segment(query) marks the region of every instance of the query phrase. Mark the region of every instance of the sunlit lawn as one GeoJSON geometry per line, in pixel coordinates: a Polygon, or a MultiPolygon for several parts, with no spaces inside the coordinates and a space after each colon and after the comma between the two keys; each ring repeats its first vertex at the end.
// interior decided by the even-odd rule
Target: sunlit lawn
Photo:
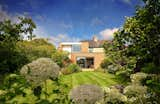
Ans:
{"type": "Polygon", "coordinates": [[[114,85],[119,83],[115,80],[115,76],[111,74],[107,73],[97,72],[78,72],[80,73],[75,73],[68,75],[64,75],[60,77],[60,80],[61,82],[66,84],[72,87],[73,87],[83,84],[92,84],[97,85],[102,87],[107,86],[109,86],[114,85]]]}

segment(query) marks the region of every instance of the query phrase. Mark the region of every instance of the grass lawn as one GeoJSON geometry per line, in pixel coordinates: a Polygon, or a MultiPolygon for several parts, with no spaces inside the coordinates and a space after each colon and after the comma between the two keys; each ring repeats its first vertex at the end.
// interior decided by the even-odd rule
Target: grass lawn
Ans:
{"type": "Polygon", "coordinates": [[[111,74],[107,73],[97,72],[78,72],[80,73],[75,73],[68,75],[62,75],[60,78],[60,80],[61,82],[66,84],[70,86],[70,87],[74,87],[82,84],[92,84],[104,87],[105,86],[109,86],[114,85],[119,83],[117,82],[115,76],[111,74]]]}
{"type": "MultiPolygon", "coordinates": [[[[43,89],[42,94],[41,96],[44,100],[46,97],[45,93],[47,93],[48,97],[46,98],[50,101],[52,101],[52,100],[57,98],[58,100],[61,96],[62,98],[65,97],[67,94],[67,97],[69,93],[72,88],[75,87],[79,85],[86,84],[92,84],[97,85],[101,87],[105,87],[117,84],[119,84],[120,83],[116,81],[118,81],[116,77],[112,74],[99,72],[78,72],[80,73],[75,73],[67,75],[61,75],[58,81],[58,84],[56,81],[48,80],[47,79],[47,83],[43,83],[44,88],[43,86],[42,91],[43,89]]],[[[18,96],[17,98],[19,99],[18,96]]],[[[30,89],[29,90],[30,92],[30,89]]]]}
{"type": "MultiPolygon", "coordinates": [[[[97,85],[101,87],[105,87],[114,85],[119,84],[120,84],[120,81],[119,83],[117,79],[113,74],[98,72],[77,72],[79,73],[75,73],[67,75],[61,75],[59,79],[59,85],[56,85],[53,81],[49,80],[47,82],[47,93],[52,93],[53,90],[57,89],[68,94],[70,90],[74,87],[78,86],[79,85],[86,84],[90,84],[97,85]],[[65,86],[66,85],[68,86],[65,86]]],[[[52,100],[52,97],[54,97],[58,96],[53,94],[53,96],[51,96],[50,100],[52,100]]]]}

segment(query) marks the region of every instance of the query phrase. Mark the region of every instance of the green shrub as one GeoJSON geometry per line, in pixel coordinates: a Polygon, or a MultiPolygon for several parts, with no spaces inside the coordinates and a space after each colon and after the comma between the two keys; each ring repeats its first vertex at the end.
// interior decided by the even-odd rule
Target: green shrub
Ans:
{"type": "Polygon", "coordinates": [[[145,65],[142,69],[143,72],[148,73],[156,74],[160,73],[160,67],[158,67],[153,63],[149,63],[145,64],[145,65]]]}
{"type": "Polygon", "coordinates": [[[76,64],[71,64],[69,65],[61,71],[63,74],[69,74],[77,72],[80,72],[81,70],[81,68],[76,64]]]}
{"type": "Polygon", "coordinates": [[[116,77],[118,80],[120,82],[124,84],[128,84],[126,83],[130,82],[130,76],[132,72],[131,70],[127,69],[125,70],[120,70],[116,72],[116,77]]]}
{"type": "Polygon", "coordinates": [[[63,68],[70,64],[71,62],[71,61],[68,56],[69,56],[69,53],[65,51],[57,51],[53,53],[52,54],[52,60],[58,64],[61,68],[63,68]]]}
{"type": "Polygon", "coordinates": [[[32,61],[42,57],[51,58],[51,56],[54,52],[55,54],[56,49],[55,46],[48,42],[48,40],[42,39],[35,39],[31,41],[23,41],[17,42],[16,47],[16,48],[19,53],[23,53],[25,55],[29,62],[33,62],[32,61]]]}
{"type": "Polygon", "coordinates": [[[111,60],[110,60],[107,58],[105,58],[101,63],[101,65],[100,63],[101,68],[106,69],[108,68],[109,67],[107,66],[112,64],[111,60]]]}

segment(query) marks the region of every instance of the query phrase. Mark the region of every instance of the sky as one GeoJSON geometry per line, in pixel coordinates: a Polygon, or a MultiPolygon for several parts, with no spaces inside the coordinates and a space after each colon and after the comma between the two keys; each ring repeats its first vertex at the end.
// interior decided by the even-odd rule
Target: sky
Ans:
{"type": "Polygon", "coordinates": [[[125,20],[125,17],[133,16],[135,12],[135,7],[142,4],[141,0],[0,0],[0,21],[5,20],[3,19],[9,18],[13,20],[14,21],[17,16],[28,16],[32,18],[35,23],[36,23],[37,27],[34,31],[34,34],[38,37],[48,38],[52,43],[57,44],[60,42],[75,41],[90,39],[95,35],[100,39],[102,39],[111,40],[113,37],[113,33],[118,30],[118,28],[122,27],[125,20]]]}

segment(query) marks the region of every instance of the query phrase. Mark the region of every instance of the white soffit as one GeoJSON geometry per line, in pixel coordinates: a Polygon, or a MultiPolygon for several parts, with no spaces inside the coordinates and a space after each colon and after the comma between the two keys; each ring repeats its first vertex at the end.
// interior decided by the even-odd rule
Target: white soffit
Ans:
{"type": "Polygon", "coordinates": [[[61,45],[77,45],[81,44],[81,42],[62,42],[61,45]]]}

